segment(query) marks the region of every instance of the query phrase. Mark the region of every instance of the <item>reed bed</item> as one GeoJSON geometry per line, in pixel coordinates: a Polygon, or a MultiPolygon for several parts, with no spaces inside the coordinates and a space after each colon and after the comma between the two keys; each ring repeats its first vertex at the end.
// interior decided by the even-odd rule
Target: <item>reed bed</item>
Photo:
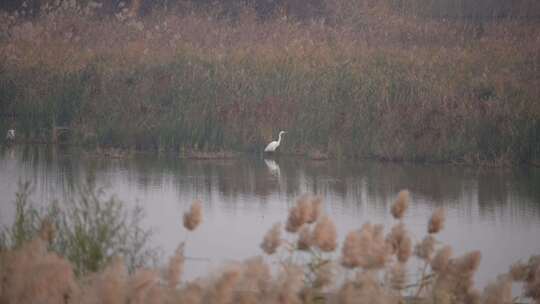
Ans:
{"type": "Polygon", "coordinates": [[[235,151],[259,151],[281,128],[289,131],[281,150],[287,153],[319,152],[332,157],[374,157],[384,159],[471,162],[503,165],[537,161],[540,157],[540,52],[540,34],[537,21],[526,19],[501,19],[473,22],[465,20],[423,17],[421,13],[400,11],[393,2],[331,0],[326,3],[325,15],[309,19],[299,19],[285,12],[262,20],[254,9],[243,8],[233,17],[224,16],[217,10],[203,10],[182,6],[156,10],[140,17],[128,6],[113,15],[101,15],[98,2],[58,1],[58,5],[44,6],[30,18],[20,10],[15,13],[0,12],[0,64],[1,128],[16,127],[21,139],[46,142],[63,140],[82,145],[175,152],[183,155],[188,151],[216,152],[235,151]],[[56,127],[68,127],[59,137],[56,127]]]}
{"type": "MultiPolygon", "coordinates": [[[[122,255],[116,255],[98,270],[83,273],[74,271],[78,268],[71,258],[58,255],[50,245],[55,237],[50,231],[50,223],[44,223],[33,237],[16,246],[0,247],[0,303],[277,303],[455,303],[508,304],[528,300],[532,303],[540,303],[540,256],[533,256],[526,262],[518,262],[511,266],[508,272],[499,276],[482,291],[475,288],[473,277],[481,261],[481,252],[473,251],[460,256],[453,256],[452,247],[437,241],[437,233],[444,228],[444,210],[437,209],[426,224],[426,237],[416,245],[412,243],[410,234],[402,221],[410,203],[408,191],[401,191],[391,210],[396,222],[388,231],[380,224],[365,223],[358,229],[349,231],[342,245],[338,244],[336,230],[331,218],[324,214],[321,200],[318,196],[305,195],[298,198],[296,206],[290,208],[285,229],[277,222],[262,239],[261,250],[266,254],[228,265],[214,275],[192,281],[182,280],[185,243],[181,243],[164,267],[139,267],[128,269],[122,255]],[[406,265],[416,258],[423,266],[418,274],[412,274],[406,265]],[[523,295],[512,298],[512,282],[522,284],[523,295]]],[[[186,234],[204,224],[201,201],[195,201],[182,218],[186,234]]]]}

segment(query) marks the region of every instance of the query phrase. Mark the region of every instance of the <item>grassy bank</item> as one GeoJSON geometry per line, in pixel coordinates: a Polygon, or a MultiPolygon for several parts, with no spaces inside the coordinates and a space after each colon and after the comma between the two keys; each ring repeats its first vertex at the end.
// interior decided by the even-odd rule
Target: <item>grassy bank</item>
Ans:
{"type": "Polygon", "coordinates": [[[15,125],[22,138],[44,141],[66,138],[76,144],[181,152],[188,150],[213,151],[259,151],[282,129],[289,131],[281,148],[285,152],[303,153],[313,151],[338,157],[375,157],[384,159],[505,163],[529,162],[540,158],[540,34],[537,21],[508,19],[482,22],[428,18],[398,10],[392,5],[366,3],[357,6],[344,0],[332,1],[325,19],[298,22],[294,19],[279,16],[262,22],[250,9],[243,9],[235,19],[217,18],[218,14],[186,10],[155,11],[144,17],[133,17],[128,9],[112,17],[95,14],[90,5],[83,7],[73,3],[46,9],[32,19],[2,15],[0,23],[4,29],[0,38],[0,108],[2,129],[15,125]],[[60,132],[54,127],[69,127],[69,131],[60,132]]]}

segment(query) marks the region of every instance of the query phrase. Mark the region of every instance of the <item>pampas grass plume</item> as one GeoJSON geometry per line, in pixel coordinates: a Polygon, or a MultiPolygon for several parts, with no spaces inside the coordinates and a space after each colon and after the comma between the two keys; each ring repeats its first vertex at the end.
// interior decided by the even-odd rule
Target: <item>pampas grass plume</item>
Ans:
{"type": "Polygon", "coordinates": [[[303,269],[299,266],[294,264],[285,264],[282,271],[281,271],[277,282],[280,282],[278,286],[277,295],[278,298],[276,303],[289,303],[291,304],[296,303],[300,304],[301,302],[299,298],[299,290],[303,287],[305,278],[303,269]]]}
{"type": "Polygon", "coordinates": [[[192,231],[201,223],[202,219],[202,202],[199,200],[195,200],[192,204],[189,212],[184,213],[183,220],[183,224],[185,228],[191,231],[192,231]]]}
{"type": "Polygon", "coordinates": [[[119,304],[124,303],[127,295],[126,277],[127,273],[123,258],[119,257],[114,257],[112,261],[104,270],[100,276],[97,283],[97,293],[99,294],[100,302],[106,304],[119,304]]]}
{"type": "Polygon", "coordinates": [[[401,263],[395,263],[390,269],[389,274],[389,278],[390,286],[394,289],[400,291],[404,289],[407,283],[406,268],[405,264],[401,263]]]}
{"type": "Polygon", "coordinates": [[[460,273],[465,274],[471,274],[475,272],[478,268],[480,264],[481,258],[481,252],[479,251],[472,251],[457,259],[453,261],[460,273]]]}
{"type": "Polygon", "coordinates": [[[329,286],[333,281],[334,277],[334,273],[333,264],[329,261],[319,266],[315,271],[315,279],[313,283],[313,287],[316,288],[322,288],[326,286],[329,286]]]}
{"type": "Polygon", "coordinates": [[[437,253],[431,262],[431,268],[436,272],[443,272],[447,269],[449,262],[450,258],[452,255],[452,248],[449,246],[444,246],[444,247],[438,250],[437,253]]]}
{"type": "Polygon", "coordinates": [[[399,246],[397,252],[397,257],[399,262],[402,263],[406,263],[410,257],[412,253],[412,243],[411,238],[407,235],[405,235],[399,244],[399,246]]]}
{"type": "Polygon", "coordinates": [[[429,221],[428,226],[428,232],[429,234],[433,234],[437,233],[443,229],[444,228],[445,216],[445,212],[444,208],[437,208],[433,213],[429,221]]]}
{"type": "Polygon", "coordinates": [[[166,271],[165,277],[169,288],[175,289],[180,281],[181,274],[183,269],[184,259],[184,244],[179,245],[174,254],[170,259],[168,267],[166,271]]]}
{"type": "Polygon", "coordinates": [[[265,234],[263,241],[260,246],[263,250],[263,251],[269,255],[271,255],[276,252],[277,248],[280,246],[281,242],[281,224],[279,223],[275,223],[271,229],[265,234]]]}
{"type": "Polygon", "coordinates": [[[327,216],[322,216],[317,222],[313,231],[312,239],[314,245],[324,252],[330,252],[335,250],[337,246],[337,234],[336,227],[332,220],[327,216]]]}
{"type": "Polygon", "coordinates": [[[510,276],[506,275],[500,275],[496,281],[489,284],[484,290],[482,297],[482,303],[497,304],[504,304],[513,303],[512,294],[512,281],[510,276]]]}
{"type": "Polygon", "coordinates": [[[408,190],[403,190],[399,192],[398,196],[391,209],[392,216],[396,219],[402,219],[406,210],[407,210],[409,203],[409,199],[410,195],[408,190]]]}
{"type": "Polygon", "coordinates": [[[254,290],[259,293],[265,293],[269,290],[272,277],[271,276],[271,272],[269,267],[264,261],[262,257],[258,256],[258,257],[248,259],[244,264],[245,268],[243,275],[246,286],[248,290],[254,290]]]}
{"type": "Polygon", "coordinates": [[[509,272],[511,276],[512,280],[520,282],[524,281],[528,278],[529,274],[529,269],[528,265],[521,262],[517,262],[510,266],[511,267],[509,272]]]}
{"type": "Polygon", "coordinates": [[[436,242],[434,237],[430,235],[427,235],[422,241],[415,246],[415,248],[414,252],[417,257],[421,259],[426,261],[430,261],[434,252],[435,246],[435,242],[436,242]]]}
{"type": "Polygon", "coordinates": [[[238,269],[229,269],[224,272],[217,281],[213,287],[210,294],[209,299],[209,303],[221,304],[232,303],[234,288],[240,278],[240,273],[238,269]]]}
{"type": "Polygon", "coordinates": [[[365,223],[359,231],[352,231],[348,233],[342,248],[342,259],[341,264],[347,268],[352,268],[361,267],[367,269],[376,269],[384,267],[390,251],[386,242],[382,234],[382,226],[365,223]]]}
{"type": "Polygon", "coordinates": [[[307,221],[307,223],[312,223],[316,222],[321,215],[322,213],[322,198],[319,196],[312,196],[311,199],[311,212],[309,217],[307,221]]]}
{"type": "Polygon", "coordinates": [[[178,303],[187,304],[201,304],[203,300],[204,292],[204,288],[197,283],[193,282],[188,284],[187,285],[182,291],[181,297],[181,301],[178,303]]]}
{"type": "Polygon", "coordinates": [[[408,260],[412,253],[412,242],[410,236],[409,236],[404,224],[402,222],[392,227],[391,231],[387,237],[387,241],[390,246],[392,253],[396,254],[398,261],[404,263],[408,260]]]}
{"type": "Polygon", "coordinates": [[[312,204],[311,203],[310,196],[306,195],[303,195],[298,198],[296,206],[292,207],[289,211],[286,227],[287,232],[296,233],[301,226],[311,220],[313,216],[312,204]]]}
{"type": "Polygon", "coordinates": [[[303,225],[298,234],[297,248],[300,250],[309,250],[313,242],[311,231],[309,226],[305,225],[303,225]]]}
{"type": "MultiPolygon", "coordinates": [[[[342,247],[342,259],[341,263],[344,267],[349,268],[355,268],[360,266],[361,262],[361,256],[363,248],[362,247],[362,241],[360,233],[356,231],[350,231],[346,236],[344,243],[342,247]]],[[[345,290],[343,291],[347,293],[346,286],[344,286],[345,290]]]]}
{"type": "Polygon", "coordinates": [[[139,269],[130,277],[129,284],[129,292],[128,303],[146,303],[148,293],[151,289],[158,281],[158,275],[154,271],[146,269],[139,269]]]}
{"type": "Polygon", "coordinates": [[[528,278],[524,287],[525,291],[525,296],[529,297],[535,300],[535,303],[540,304],[540,265],[535,265],[530,269],[530,273],[528,278]]]}

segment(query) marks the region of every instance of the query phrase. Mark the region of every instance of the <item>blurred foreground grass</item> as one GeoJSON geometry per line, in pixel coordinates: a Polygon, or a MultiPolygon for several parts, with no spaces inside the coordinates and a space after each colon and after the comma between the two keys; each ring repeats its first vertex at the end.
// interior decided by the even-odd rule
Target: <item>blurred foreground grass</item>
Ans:
{"type": "MultiPolygon", "coordinates": [[[[516,262],[506,274],[501,274],[482,291],[475,288],[473,277],[481,261],[481,253],[477,250],[454,258],[451,247],[437,240],[437,234],[445,227],[445,209],[437,209],[427,222],[425,237],[415,245],[402,220],[409,206],[409,192],[404,190],[399,193],[391,209],[395,222],[388,232],[381,224],[364,223],[360,229],[350,231],[341,245],[337,241],[336,228],[331,218],[323,214],[321,198],[309,195],[299,197],[295,206],[290,209],[284,227],[289,234],[284,235],[282,223],[276,223],[262,238],[261,248],[266,255],[232,263],[213,275],[192,281],[182,281],[185,243],[180,244],[167,265],[160,267],[146,263],[152,251],[145,249],[149,234],[140,229],[139,213],[129,217],[118,200],[103,200],[93,187],[81,192],[80,201],[64,211],[55,208],[39,211],[28,203],[29,184],[24,183],[17,194],[15,203],[17,207],[15,223],[10,227],[4,227],[0,249],[0,303],[266,303],[462,303],[505,304],[529,301],[540,304],[540,256],[532,256],[528,262],[516,262]],[[423,266],[418,273],[408,273],[407,263],[412,259],[417,259],[423,266]],[[522,284],[521,297],[512,298],[512,282],[522,284]]],[[[193,231],[204,222],[201,202],[196,201],[182,218],[186,232],[193,231]]]]}

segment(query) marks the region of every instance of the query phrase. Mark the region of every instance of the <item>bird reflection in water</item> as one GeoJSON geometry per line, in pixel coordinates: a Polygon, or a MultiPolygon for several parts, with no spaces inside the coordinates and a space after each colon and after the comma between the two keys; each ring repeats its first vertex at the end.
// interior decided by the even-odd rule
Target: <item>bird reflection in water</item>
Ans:
{"type": "Polygon", "coordinates": [[[280,168],[276,161],[275,161],[271,159],[264,159],[264,161],[271,174],[277,177],[281,176],[280,175],[280,168]]]}

